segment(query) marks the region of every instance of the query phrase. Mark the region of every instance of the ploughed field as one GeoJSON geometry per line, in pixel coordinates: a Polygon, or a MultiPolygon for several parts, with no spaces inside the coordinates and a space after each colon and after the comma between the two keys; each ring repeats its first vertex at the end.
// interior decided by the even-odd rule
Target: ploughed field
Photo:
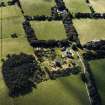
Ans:
{"type": "MultiPolygon", "coordinates": [[[[47,82],[40,83],[37,88],[33,90],[33,92],[23,97],[23,96],[16,98],[12,99],[12,98],[8,96],[8,90],[5,84],[2,76],[1,69],[0,70],[0,105],[10,105],[14,104],[19,105],[43,105],[41,104],[50,105],[89,105],[88,97],[86,91],[84,83],[82,82],[79,74],[77,75],[57,79],[53,81],[52,80],[48,80],[47,82]]],[[[30,46],[28,42],[24,31],[22,27],[22,23],[24,20],[24,18],[21,13],[20,9],[16,6],[8,6],[2,8],[2,52],[3,52],[2,56],[5,60],[6,55],[9,54],[14,54],[14,53],[18,54],[22,52],[26,53],[33,54],[33,50],[31,46],[30,46]],[[15,39],[11,38],[11,34],[13,34],[14,33],[18,34],[16,35],[19,37],[15,39]]],[[[81,43],[85,43],[88,41],[99,39],[105,39],[105,20],[90,20],[88,19],[84,20],[80,19],[82,20],[74,20],[74,25],[78,32],[81,43]]],[[[38,39],[41,40],[48,40],[50,39],[61,40],[66,38],[66,34],[65,31],[63,24],[61,21],[53,21],[49,22],[47,21],[43,22],[33,21],[31,23],[33,29],[34,29],[38,39]]],[[[49,15],[52,13],[51,12],[50,8],[54,6],[55,6],[54,0],[38,0],[37,2],[34,0],[20,0],[22,5],[22,7],[25,13],[25,15],[29,15],[33,16],[38,15],[49,15]]],[[[96,83],[100,93],[103,100],[105,99],[105,97],[104,90],[105,92],[104,86],[105,82],[103,74],[104,74],[104,70],[105,60],[103,59],[104,60],[93,61],[91,62],[91,66],[94,76],[95,74],[96,83]]],[[[84,0],[64,0],[69,10],[74,13],[77,12],[90,12],[90,11],[84,0]]],[[[100,6],[98,6],[99,2],[101,6],[105,4],[97,1],[104,1],[102,0],[92,0],[90,1],[95,2],[95,8],[100,11],[100,6]]],[[[0,25],[1,23],[1,12],[0,13],[0,25]]],[[[104,5],[102,11],[104,11],[105,10],[105,6],[104,5]]],[[[1,27],[0,29],[0,34],[1,32],[1,27]]],[[[0,63],[0,67],[1,65],[3,63],[0,63]]],[[[105,103],[104,100],[103,103],[105,103]]],[[[1,11],[1,7],[0,10],[1,11]]]]}

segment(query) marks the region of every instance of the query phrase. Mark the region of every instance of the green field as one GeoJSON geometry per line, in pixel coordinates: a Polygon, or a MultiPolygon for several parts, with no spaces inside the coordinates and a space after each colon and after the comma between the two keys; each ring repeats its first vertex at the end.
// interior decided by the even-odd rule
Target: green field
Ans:
{"type": "Polygon", "coordinates": [[[105,0],[90,0],[90,2],[92,6],[95,10],[97,12],[105,13],[105,0]]]}
{"type": "MultiPolygon", "coordinates": [[[[24,19],[21,13],[19,8],[16,6],[10,6],[2,8],[2,17],[0,15],[0,18],[2,18],[2,30],[3,32],[2,31],[3,36],[1,37],[6,38],[12,37],[11,36],[11,34],[15,33],[19,36],[20,36],[24,35],[24,31],[22,27],[22,23],[24,19]]],[[[1,12],[1,8],[0,10],[1,12]]]]}
{"type": "Polygon", "coordinates": [[[74,20],[74,25],[76,28],[79,35],[79,36],[81,43],[85,43],[92,40],[96,40],[105,39],[105,20],[100,19],[102,20],[97,20],[91,19],[93,20],[87,19],[83,20],[85,19],[81,19],[79,20],[74,20]]]}
{"type": "MultiPolygon", "coordinates": [[[[0,72],[0,105],[11,105],[14,103],[17,105],[29,105],[27,104],[34,105],[43,105],[41,104],[50,105],[54,105],[52,104],[59,105],[65,105],[65,101],[67,104],[80,105],[89,105],[87,94],[85,88],[85,86],[80,79],[79,75],[66,78],[61,78],[57,80],[53,81],[48,81],[39,85],[37,89],[34,89],[32,93],[23,97],[21,97],[13,99],[8,96],[8,90],[5,85],[4,80],[3,82],[2,72],[0,72]]],[[[22,27],[23,17],[20,11],[17,7],[18,6],[11,6],[13,7],[8,7],[2,8],[3,13],[2,16],[3,19],[2,20],[3,42],[3,47],[2,51],[3,55],[2,58],[5,58],[7,54],[14,54],[14,53],[18,54],[22,52],[26,53],[33,54],[33,51],[25,37],[25,35],[24,31],[22,27]],[[13,33],[17,33],[18,37],[18,38],[15,39],[11,38],[11,34],[13,33]]],[[[60,39],[65,39],[66,37],[65,31],[62,22],[56,22],[52,21],[54,22],[31,22],[31,23],[37,34],[39,39],[47,40],[48,39],[57,39],[62,40],[60,39]]],[[[1,16],[1,11],[0,14],[1,16]]],[[[1,18],[0,20],[1,22],[1,18]]]]}
{"type": "Polygon", "coordinates": [[[47,22],[49,21],[41,22],[33,22],[32,20],[31,24],[33,28],[35,31],[36,35],[39,40],[52,40],[50,39],[59,40],[66,39],[66,35],[64,27],[62,22],[57,21],[47,22]]]}
{"type": "Polygon", "coordinates": [[[76,13],[79,12],[85,13],[86,12],[90,12],[90,10],[85,1],[86,0],[64,0],[65,3],[70,12],[76,13]]]}
{"type": "Polygon", "coordinates": [[[104,75],[105,71],[105,59],[101,59],[101,60],[92,61],[90,62],[92,70],[93,73],[96,81],[96,84],[98,88],[98,90],[100,94],[102,99],[103,105],[105,105],[105,79],[104,75]]]}
{"type": "MultiPolygon", "coordinates": [[[[46,82],[40,84],[36,90],[35,90],[30,94],[23,97],[15,98],[14,101],[15,104],[18,105],[43,105],[41,104],[48,105],[66,105],[64,104],[69,105],[69,104],[72,105],[89,105],[88,99],[86,94],[85,91],[84,84],[80,81],[80,77],[78,76],[71,76],[73,77],[63,78],[58,79],[55,81],[50,81],[50,80],[46,82]]],[[[0,97],[0,105],[11,105],[11,104],[13,101],[13,100],[8,97],[7,94],[7,90],[5,86],[6,85],[0,85],[1,86],[0,89],[1,93],[3,93],[0,97]],[[7,98],[7,102],[5,102],[5,98],[7,98]]],[[[1,83],[3,84],[2,80],[1,83]]]]}
{"type": "Polygon", "coordinates": [[[51,13],[51,7],[55,6],[55,4],[54,0],[36,0],[38,1],[32,0],[20,0],[21,2],[22,7],[25,13],[25,15],[29,15],[33,16],[38,15],[50,15],[51,13]]]}
{"type": "MultiPolygon", "coordinates": [[[[8,90],[3,80],[1,69],[0,70],[0,105],[90,105],[88,99],[84,83],[81,80],[79,75],[72,76],[58,79],[53,81],[51,80],[42,83],[38,85],[37,89],[33,89],[33,92],[24,96],[19,97],[13,99],[8,96],[8,90]]],[[[22,52],[29,54],[33,54],[33,50],[26,39],[24,31],[22,27],[22,23],[24,20],[19,8],[16,6],[9,6],[7,7],[3,7],[2,10],[2,15],[3,21],[2,19],[3,43],[3,50],[2,48],[3,56],[1,57],[5,58],[7,54],[14,54],[14,53],[18,54],[22,52]],[[18,34],[16,35],[19,37],[15,39],[11,38],[11,34],[13,34],[14,33],[18,34]]],[[[84,20],[80,19],[82,20],[75,20],[73,21],[79,35],[80,39],[82,43],[86,43],[88,41],[100,39],[105,39],[105,20],[92,20],[88,19],[84,20]]],[[[35,21],[34,23],[32,20],[31,24],[39,40],[48,40],[50,39],[61,40],[66,38],[66,35],[64,27],[61,21],[59,23],[58,21],[48,22],[49,21],[41,22],[35,21]]],[[[22,5],[22,7],[25,13],[25,15],[33,15],[31,16],[38,15],[50,15],[51,13],[50,8],[54,6],[55,6],[54,0],[20,0],[22,5]]],[[[99,92],[103,100],[105,99],[105,80],[103,75],[104,73],[105,64],[105,60],[97,60],[91,62],[91,67],[96,80],[96,83],[99,90],[99,92]]],[[[64,0],[68,9],[73,13],[78,12],[90,12],[90,11],[84,0],[64,0]]],[[[101,11],[102,13],[105,9],[104,2],[104,0],[91,0],[91,1],[95,2],[91,4],[95,4],[96,1],[98,5],[94,5],[94,7],[97,11],[101,11]]],[[[0,13],[0,22],[1,24],[1,12],[0,13]]],[[[104,105],[105,101],[103,101],[103,105],[104,105]]],[[[1,29],[1,25],[0,24],[0,29],[1,29]]],[[[1,11],[1,7],[0,10],[1,11]]],[[[1,30],[0,31],[1,34],[1,30]]]]}

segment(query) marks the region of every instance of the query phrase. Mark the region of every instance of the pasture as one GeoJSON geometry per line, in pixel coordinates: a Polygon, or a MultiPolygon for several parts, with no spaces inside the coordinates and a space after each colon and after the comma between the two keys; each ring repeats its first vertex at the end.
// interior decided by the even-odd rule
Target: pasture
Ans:
{"type": "Polygon", "coordinates": [[[83,82],[81,82],[79,74],[78,76],[74,76],[63,78],[58,79],[54,81],[48,80],[50,81],[44,82],[38,85],[37,89],[34,89],[32,93],[25,96],[20,96],[22,97],[12,99],[9,97],[8,97],[7,93],[8,91],[4,84],[2,80],[0,82],[2,85],[0,85],[0,89],[1,93],[0,98],[1,102],[0,100],[0,105],[12,105],[10,104],[15,103],[17,105],[43,105],[41,104],[50,105],[60,105],[71,104],[76,105],[74,104],[79,105],[89,105],[88,99],[87,96],[83,82]],[[6,99],[7,101],[4,100],[6,99]]]}
{"type": "Polygon", "coordinates": [[[101,60],[92,61],[90,62],[92,71],[95,78],[97,87],[99,92],[102,99],[102,101],[103,105],[105,104],[105,80],[104,76],[105,70],[105,59],[99,59],[101,60]]]}
{"type": "Polygon", "coordinates": [[[21,2],[22,7],[25,13],[25,15],[35,16],[36,15],[51,15],[51,7],[54,7],[55,5],[55,4],[54,0],[38,0],[37,2],[34,0],[20,0],[21,2]]]}
{"type": "MultiPolygon", "coordinates": [[[[54,80],[49,80],[45,82],[40,83],[37,88],[38,89],[33,89],[33,92],[24,96],[23,96],[16,98],[12,98],[8,96],[8,90],[4,82],[2,74],[1,67],[0,69],[0,105],[29,105],[90,105],[84,83],[81,81],[80,74],[68,77],[61,78],[54,80]]],[[[18,54],[22,52],[29,54],[33,54],[33,50],[31,46],[29,44],[22,26],[22,21],[23,23],[24,19],[20,10],[17,6],[8,6],[2,8],[2,15],[0,11],[0,25],[2,22],[2,57],[0,53],[0,57],[5,59],[8,54],[18,54]],[[11,38],[11,34],[13,34],[14,33],[18,34],[16,35],[19,37],[15,39],[11,38]],[[1,18],[1,14],[2,16],[2,21],[1,18]]],[[[75,28],[76,28],[79,35],[80,40],[82,44],[92,40],[105,39],[105,20],[98,20],[92,19],[94,20],[87,19],[83,20],[83,19],[78,20],[74,19],[73,21],[75,28]]],[[[59,40],[66,39],[66,35],[64,27],[61,21],[50,21],[52,22],[44,21],[40,21],[42,22],[36,21],[31,21],[32,28],[33,28],[39,40],[50,40],[54,39],[55,40],[59,40]]],[[[25,15],[35,16],[36,15],[45,15],[50,16],[51,14],[51,7],[55,6],[55,4],[54,0],[37,0],[37,3],[36,0],[20,0],[21,2],[22,7],[25,13],[25,15]]],[[[90,62],[93,74],[94,74],[96,81],[96,83],[100,93],[103,100],[103,104],[105,103],[104,98],[105,100],[105,90],[104,86],[105,82],[104,76],[102,76],[104,73],[105,64],[105,60],[104,59],[102,60],[98,60],[90,62]]],[[[65,3],[67,7],[72,13],[81,12],[90,12],[90,10],[87,5],[86,6],[85,0],[64,0],[65,3]]],[[[91,0],[91,2],[94,8],[97,12],[105,12],[104,0],[91,0]]],[[[1,32],[1,24],[0,26],[0,34],[1,32]]],[[[0,66],[2,65],[1,60],[0,62],[0,66]]],[[[5,0],[6,3],[7,0],[5,0]]],[[[0,10],[1,12],[1,7],[0,10]]],[[[1,40],[1,35],[0,38],[1,40]]]]}
{"type": "Polygon", "coordinates": [[[101,13],[105,13],[105,0],[90,0],[90,2],[95,11],[101,13]]]}
{"type": "Polygon", "coordinates": [[[35,21],[35,22],[32,21],[31,23],[32,27],[35,31],[36,35],[39,40],[61,40],[66,39],[66,33],[62,22],[60,21],[61,22],[57,21],[53,21],[49,22],[47,21],[43,22],[39,22],[35,21]]]}
{"type": "Polygon", "coordinates": [[[67,7],[71,13],[75,13],[80,12],[85,13],[88,12],[86,13],[90,12],[90,10],[85,1],[86,0],[64,0],[65,3],[67,7]]]}
{"type": "Polygon", "coordinates": [[[92,20],[88,19],[83,20],[85,19],[81,19],[79,20],[74,20],[74,25],[79,35],[80,40],[82,44],[92,40],[96,40],[105,39],[105,20],[101,19],[97,20],[93,19],[92,20]]]}

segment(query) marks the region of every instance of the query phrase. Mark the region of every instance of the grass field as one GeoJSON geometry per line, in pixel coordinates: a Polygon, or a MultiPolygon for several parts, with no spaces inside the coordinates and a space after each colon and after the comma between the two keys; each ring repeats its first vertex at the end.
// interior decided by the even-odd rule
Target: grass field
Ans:
{"type": "Polygon", "coordinates": [[[16,6],[10,6],[2,8],[2,17],[0,15],[0,18],[2,18],[2,31],[3,36],[1,37],[6,38],[12,37],[11,36],[11,34],[15,33],[19,36],[24,35],[24,31],[22,27],[22,23],[24,19],[21,13],[19,8],[16,6]]]}
{"type": "Polygon", "coordinates": [[[74,24],[76,28],[80,38],[80,40],[82,43],[86,43],[88,41],[101,39],[105,39],[105,20],[100,19],[102,20],[92,20],[88,19],[84,20],[85,19],[81,19],[79,20],[74,20],[74,24]]]}
{"type": "Polygon", "coordinates": [[[64,27],[62,22],[57,21],[47,22],[49,21],[41,22],[33,22],[32,20],[31,24],[33,28],[34,29],[38,39],[41,40],[50,40],[48,39],[52,40],[51,39],[59,40],[66,39],[66,35],[64,27]]]}
{"type": "MultiPolygon", "coordinates": [[[[33,93],[30,94],[23,97],[20,97],[13,100],[13,99],[8,96],[8,90],[3,80],[2,73],[1,71],[0,73],[0,105],[13,105],[13,101],[16,105],[29,105],[27,104],[34,105],[43,105],[41,104],[50,105],[54,105],[52,104],[59,105],[71,104],[76,105],[74,104],[83,105],[89,105],[87,94],[83,83],[81,81],[79,76],[74,76],[66,78],[61,78],[57,80],[53,81],[48,81],[44,83],[41,83],[36,90],[34,89],[33,93]]],[[[3,13],[2,16],[3,20],[2,18],[3,38],[3,44],[2,48],[3,47],[2,51],[3,55],[2,57],[5,58],[7,54],[12,54],[16,53],[17,54],[21,52],[32,54],[33,54],[32,48],[30,47],[28,42],[26,38],[25,39],[25,34],[23,29],[22,26],[23,18],[21,14],[19,9],[15,6],[10,7],[2,8],[3,13]],[[18,37],[17,39],[14,39],[9,36],[13,33],[17,33],[18,37]]],[[[33,22],[31,23],[34,28],[35,28],[35,32],[38,33],[38,38],[41,39],[47,40],[48,39],[62,39],[66,38],[66,36],[64,28],[61,22],[52,22],[54,23],[48,22],[33,22]],[[56,36],[57,35],[59,36],[56,36]]],[[[0,14],[1,16],[1,11],[0,14]]],[[[1,22],[1,18],[0,20],[1,22]]]]}
{"type": "Polygon", "coordinates": [[[55,6],[55,4],[54,0],[36,0],[38,1],[32,0],[20,0],[22,5],[22,7],[25,13],[25,15],[32,15],[30,16],[39,15],[50,15],[51,13],[51,7],[55,6]]]}
{"type": "Polygon", "coordinates": [[[90,0],[90,2],[92,6],[95,10],[97,12],[105,13],[105,0],[90,0]]]}
{"type": "MultiPolygon", "coordinates": [[[[80,81],[80,77],[79,76],[72,76],[72,77],[68,77],[68,78],[61,78],[56,80],[56,81],[51,81],[50,80],[46,82],[42,83],[40,85],[39,84],[37,89],[33,91],[33,93],[30,94],[23,97],[16,98],[14,99],[14,102],[16,105],[29,105],[30,104],[30,105],[42,105],[43,103],[44,105],[65,105],[66,104],[66,105],[69,105],[70,104],[70,105],[89,105],[88,99],[86,93],[85,92],[84,84],[80,81]]],[[[0,105],[11,105],[12,101],[9,97],[8,98],[4,90],[4,89],[7,91],[7,89],[6,90],[4,85],[2,87],[4,86],[4,89],[0,89],[1,93],[3,93],[4,92],[5,94],[3,94],[0,96],[0,99],[1,101],[0,102],[1,104],[0,105]],[[7,102],[5,102],[5,98],[7,98],[7,100],[10,104],[8,104],[7,102]]],[[[3,83],[2,84],[3,84],[3,83]]]]}
{"type": "MultiPolygon", "coordinates": [[[[0,69],[0,105],[11,105],[15,104],[16,105],[89,105],[89,103],[84,83],[81,80],[79,75],[71,76],[72,77],[60,78],[59,79],[52,81],[50,80],[46,82],[39,84],[37,89],[34,89],[32,93],[25,96],[13,99],[8,96],[8,90],[4,83],[1,71],[0,69]]],[[[24,31],[22,27],[22,23],[24,20],[22,15],[18,7],[14,6],[11,7],[7,6],[9,7],[4,7],[2,8],[3,16],[2,24],[3,30],[3,58],[5,58],[7,54],[11,54],[23,52],[29,54],[33,54],[33,50],[30,46],[26,38],[25,39],[25,35],[24,31]],[[18,37],[17,39],[13,39],[9,36],[13,33],[17,33],[18,37]]],[[[105,20],[91,20],[88,19],[84,20],[74,20],[74,24],[79,34],[80,39],[82,43],[86,43],[88,41],[96,39],[105,39],[105,20]]],[[[54,39],[59,40],[64,39],[66,38],[66,34],[62,22],[55,21],[51,22],[45,21],[47,22],[40,22],[36,21],[38,22],[31,22],[31,24],[39,40],[43,39],[44,40],[54,39]]],[[[21,0],[22,7],[24,10],[26,15],[50,15],[50,8],[54,6],[55,5],[54,0],[38,0],[36,3],[36,0],[21,0]]],[[[105,60],[99,60],[97,61],[92,61],[91,63],[91,67],[96,79],[96,82],[99,89],[99,91],[103,100],[105,99],[105,87],[104,89],[105,80],[103,76],[104,72],[105,64],[105,60]]],[[[85,2],[85,0],[64,0],[67,6],[71,12],[90,12],[90,11],[85,2]]],[[[0,13],[0,24],[1,22],[1,12],[0,13]]],[[[102,102],[105,103],[105,101],[102,102]]],[[[0,32],[1,34],[1,29],[0,32]]],[[[0,10],[1,11],[1,7],[0,10]]]]}
{"type": "Polygon", "coordinates": [[[85,1],[86,0],[64,0],[65,3],[70,12],[74,12],[72,13],[78,12],[82,12],[82,13],[86,12],[90,12],[90,10],[85,1]]]}
{"type": "Polygon", "coordinates": [[[102,60],[98,60],[90,62],[92,70],[93,73],[96,81],[96,84],[97,86],[102,99],[103,105],[105,105],[105,75],[104,77],[105,71],[105,59],[100,59],[102,60]]]}
{"type": "Polygon", "coordinates": [[[8,54],[14,54],[14,53],[18,54],[22,52],[27,53],[31,53],[31,55],[33,51],[26,38],[22,37],[16,39],[12,39],[8,38],[10,39],[6,38],[8,39],[3,39],[3,57],[4,57],[8,54]]]}

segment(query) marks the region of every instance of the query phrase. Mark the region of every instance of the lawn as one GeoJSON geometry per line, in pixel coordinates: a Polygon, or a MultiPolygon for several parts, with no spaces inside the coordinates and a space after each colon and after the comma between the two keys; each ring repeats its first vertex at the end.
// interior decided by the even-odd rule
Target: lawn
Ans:
{"type": "Polygon", "coordinates": [[[58,40],[66,39],[66,35],[64,27],[62,22],[61,21],[57,21],[47,22],[49,21],[41,22],[36,22],[38,21],[34,22],[32,20],[31,24],[33,28],[34,29],[38,39],[41,40],[49,40],[53,39],[58,40]]]}
{"type": "Polygon", "coordinates": [[[92,6],[95,10],[96,12],[105,13],[105,0],[90,0],[90,2],[92,6]]]}
{"type": "Polygon", "coordinates": [[[31,15],[29,16],[38,15],[50,15],[51,13],[51,7],[55,6],[55,4],[54,0],[36,0],[38,1],[34,0],[20,0],[21,2],[22,7],[25,13],[25,15],[31,15]]]}
{"type": "Polygon", "coordinates": [[[70,12],[77,13],[78,12],[82,12],[82,13],[86,12],[90,12],[90,10],[85,1],[86,0],[64,0],[65,3],[70,12]]]}
{"type": "Polygon", "coordinates": [[[96,84],[98,88],[98,90],[100,94],[102,99],[103,105],[105,105],[105,75],[104,77],[105,71],[105,59],[100,59],[102,60],[98,60],[92,61],[90,62],[92,71],[94,75],[96,82],[96,84]]]}
{"type": "MultiPolygon", "coordinates": [[[[14,103],[17,105],[30,105],[28,104],[33,105],[89,105],[88,98],[86,94],[85,87],[84,89],[84,85],[80,80],[79,74],[78,76],[74,76],[63,78],[58,79],[54,81],[49,80],[49,81],[41,83],[42,84],[39,84],[36,90],[34,88],[34,91],[30,94],[23,97],[16,98],[14,99],[14,103]]],[[[1,101],[0,102],[1,104],[0,105],[11,105],[12,100],[7,97],[6,93],[5,92],[6,91],[8,91],[4,88],[3,90],[3,88],[0,88],[1,93],[3,93],[3,91],[5,94],[4,94],[1,95],[0,98],[1,101]],[[6,100],[10,103],[8,104],[5,100],[6,97],[8,99],[6,100]],[[5,90],[5,91],[4,90],[5,89],[5,90]]],[[[5,87],[4,84],[3,86],[5,87]]]]}
{"type": "Polygon", "coordinates": [[[81,20],[76,20],[72,21],[74,22],[75,29],[76,28],[79,35],[80,40],[82,43],[86,43],[88,41],[101,39],[105,39],[105,20],[100,19],[102,20],[95,20],[85,19],[87,20],[79,19],[81,20]]]}

